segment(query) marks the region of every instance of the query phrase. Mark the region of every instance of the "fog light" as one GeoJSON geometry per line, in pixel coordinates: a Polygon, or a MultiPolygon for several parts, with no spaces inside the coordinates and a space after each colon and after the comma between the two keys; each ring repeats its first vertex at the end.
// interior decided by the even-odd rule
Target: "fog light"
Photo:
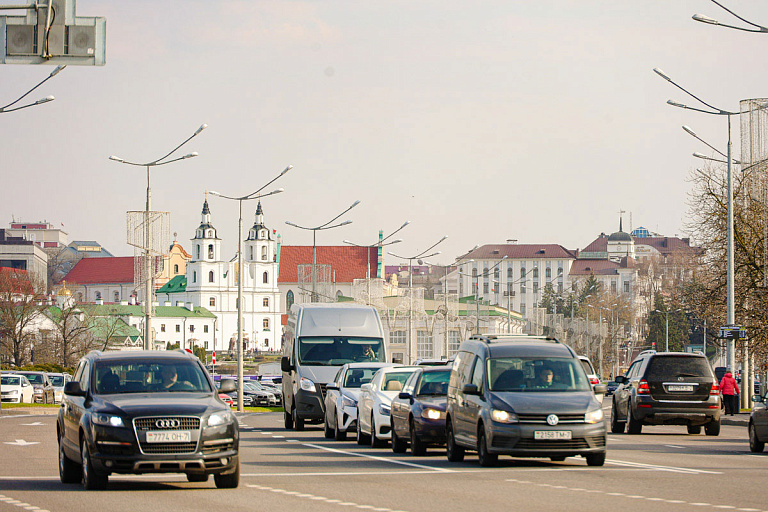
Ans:
{"type": "Polygon", "coordinates": [[[227,465],[228,463],[228,458],[221,458],[220,460],[222,465],[227,465]]]}
{"type": "Polygon", "coordinates": [[[113,461],[109,460],[108,460],[106,461],[105,462],[105,466],[111,468],[113,465],[113,461]]]}

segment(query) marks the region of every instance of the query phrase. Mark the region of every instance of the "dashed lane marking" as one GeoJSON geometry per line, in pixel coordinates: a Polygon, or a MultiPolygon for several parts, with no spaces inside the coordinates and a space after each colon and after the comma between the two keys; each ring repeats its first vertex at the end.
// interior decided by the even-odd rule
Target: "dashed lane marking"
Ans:
{"type": "Polygon", "coordinates": [[[403,511],[382,507],[376,507],[372,505],[360,504],[354,502],[342,501],[337,499],[333,499],[322,496],[315,495],[304,493],[298,493],[295,491],[290,491],[283,489],[264,486],[253,484],[248,484],[247,487],[289,496],[308,499],[314,501],[320,501],[345,507],[357,508],[363,510],[371,510],[379,512],[403,512],[403,511]]]}
{"type": "Polygon", "coordinates": [[[690,474],[723,474],[719,472],[689,468],[678,467],[647,464],[637,462],[614,460],[609,459],[605,462],[616,465],[625,466],[671,472],[690,474]]]}
{"type": "Polygon", "coordinates": [[[330,452],[366,458],[379,461],[430,470],[436,472],[441,472],[452,473],[456,471],[444,468],[440,468],[419,464],[397,460],[385,457],[376,456],[363,453],[346,451],[309,443],[301,443],[302,445],[330,452]]]}
{"type": "Polygon", "coordinates": [[[27,510],[39,512],[49,512],[41,508],[19,500],[16,500],[10,497],[4,495],[0,495],[0,502],[18,507],[27,510]]]}

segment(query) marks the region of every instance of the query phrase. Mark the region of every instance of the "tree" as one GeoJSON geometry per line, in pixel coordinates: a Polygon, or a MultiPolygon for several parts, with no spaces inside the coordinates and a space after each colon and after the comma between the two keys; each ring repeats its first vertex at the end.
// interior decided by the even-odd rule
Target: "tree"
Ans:
{"type": "Polygon", "coordinates": [[[23,270],[0,268],[0,352],[3,358],[10,361],[17,366],[23,366],[31,353],[34,334],[31,328],[36,316],[40,314],[43,307],[39,302],[44,299],[44,287],[41,281],[29,273],[23,270]]]}
{"type": "Polygon", "coordinates": [[[64,304],[60,307],[49,308],[48,313],[56,325],[56,335],[54,339],[53,352],[57,361],[63,366],[69,366],[83,355],[96,347],[98,342],[92,331],[94,324],[94,318],[87,314],[72,301],[68,304],[64,304]]]}
{"type": "Polygon", "coordinates": [[[667,305],[661,295],[657,295],[654,305],[654,310],[649,314],[648,321],[648,334],[646,338],[646,343],[657,350],[662,351],[666,349],[667,331],[667,320],[668,324],[669,351],[684,351],[685,345],[689,340],[691,328],[690,323],[685,313],[680,307],[667,305]]]}

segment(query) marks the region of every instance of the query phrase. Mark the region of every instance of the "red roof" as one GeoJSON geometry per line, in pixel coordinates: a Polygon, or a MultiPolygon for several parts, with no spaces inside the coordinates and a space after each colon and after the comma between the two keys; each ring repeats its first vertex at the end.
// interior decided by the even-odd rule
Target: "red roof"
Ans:
{"type": "MultiPolygon", "coordinates": [[[[366,275],[366,267],[368,259],[367,251],[370,251],[370,275],[375,277],[377,265],[377,248],[372,248],[349,246],[317,246],[317,264],[331,264],[332,278],[336,283],[352,283],[354,279],[364,279],[366,275]]],[[[312,264],[313,246],[281,246],[280,253],[280,266],[278,283],[298,283],[298,274],[297,265],[302,264],[312,264]]]]}
{"type": "Polygon", "coordinates": [[[580,259],[574,261],[571,266],[569,274],[577,276],[580,275],[614,275],[618,273],[617,270],[622,267],[620,263],[611,261],[606,259],[580,259]]]}
{"type": "MultiPolygon", "coordinates": [[[[633,238],[635,247],[642,246],[649,246],[655,249],[662,255],[666,256],[672,254],[697,254],[702,252],[701,248],[690,246],[690,241],[688,238],[668,237],[647,237],[633,238]]],[[[607,252],[608,236],[601,235],[581,251],[584,252],[607,252]]]]}
{"type": "Polygon", "coordinates": [[[87,284],[116,283],[134,283],[134,257],[108,257],[106,258],[82,258],[63,279],[68,283],[87,284]]]}
{"type": "Polygon", "coordinates": [[[16,294],[24,293],[29,295],[34,294],[34,287],[26,270],[20,269],[16,269],[5,267],[0,267],[0,287],[4,293],[10,292],[16,294]]]}
{"type": "Polygon", "coordinates": [[[509,259],[542,259],[546,258],[561,259],[575,259],[575,254],[562,246],[557,244],[489,244],[476,249],[465,256],[464,259],[500,259],[506,255],[509,259]]]}

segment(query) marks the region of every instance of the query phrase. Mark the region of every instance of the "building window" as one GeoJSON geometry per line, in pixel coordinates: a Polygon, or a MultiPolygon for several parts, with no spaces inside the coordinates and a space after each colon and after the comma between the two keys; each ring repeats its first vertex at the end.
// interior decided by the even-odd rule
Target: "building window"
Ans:
{"type": "Polygon", "coordinates": [[[392,353],[392,363],[399,364],[403,364],[404,360],[404,354],[400,352],[396,352],[392,353]]]}
{"type": "Polygon", "coordinates": [[[523,279],[526,277],[526,269],[523,265],[520,270],[520,278],[523,279]]]}
{"type": "Polygon", "coordinates": [[[180,324],[176,324],[176,331],[177,333],[181,332],[180,328],[180,324]]]}
{"type": "Polygon", "coordinates": [[[200,257],[201,249],[199,243],[196,247],[196,256],[199,261],[200,257]]]}
{"type": "Polygon", "coordinates": [[[521,295],[524,295],[526,292],[526,288],[525,281],[523,281],[520,285],[520,291],[521,295]]]}
{"type": "Polygon", "coordinates": [[[204,333],[208,333],[209,331],[209,327],[208,325],[204,325],[203,327],[203,331],[204,333]]]}
{"type": "Polygon", "coordinates": [[[461,341],[460,332],[457,330],[453,330],[448,332],[448,355],[451,356],[455,355],[458,351],[461,341]]]}
{"type": "Polygon", "coordinates": [[[630,291],[630,282],[626,281],[625,283],[624,281],[624,293],[629,293],[630,291]]]}
{"type": "Polygon", "coordinates": [[[558,284],[558,293],[561,294],[563,293],[563,284],[564,283],[560,282],[558,284]]]}
{"type": "Polygon", "coordinates": [[[174,264],[174,271],[173,269],[174,274],[178,274],[179,272],[179,268],[178,264],[174,264]]]}
{"type": "Polygon", "coordinates": [[[390,332],[390,344],[406,344],[406,330],[395,330],[390,332]]]}
{"type": "Polygon", "coordinates": [[[488,278],[489,276],[489,272],[488,268],[484,268],[483,271],[483,276],[484,278],[488,278]]]}
{"type": "Polygon", "coordinates": [[[267,253],[267,247],[265,246],[263,246],[261,252],[261,259],[264,261],[266,261],[268,256],[267,253]]]}
{"type": "Polygon", "coordinates": [[[524,317],[526,314],[526,304],[521,302],[520,307],[520,312],[524,317]]]}
{"type": "Polygon", "coordinates": [[[539,272],[538,267],[534,267],[533,272],[533,278],[536,279],[539,277],[539,272]]]}
{"type": "Polygon", "coordinates": [[[269,283],[269,279],[268,272],[265,271],[263,274],[263,282],[264,284],[268,284],[269,283]]]}
{"type": "Polygon", "coordinates": [[[269,308],[269,298],[265,297],[264,299],[263,297],[263,307],[269,308]]]}
{"type": "Polygon", "coordinates": [[[286,309],[289,313],[291,308],[294,303],[294,293],[290,290],[289,290],[286,295],[286,309]]]}
{"type": "Polygon", "coordinates": [[[209,300],[209,306],[211,307],[215,307],[216,303],[216,301],[214,297],[210,297],[209,300]]]}
{"type": "Polygon", "coordinates": [[[213,283],[214,281],[214,273],[213,271],[209,271],[208,278],[209,283],[213,283]]]}
{"type": "Polygon", "coordinates": [[[617,291],[617,284],[616,280],[611,280],[611,291],[612,293],[616,293],[617,291]]]}
{"type": "Polygon", "coordinates": [[[264,340],[264,346],[268,348],[269,346],[269,340],[270,339],[266,338],[264,340]]]}
{"type": "Polygon", "coordinates": [[[120,296],[118,291],[115,291],[114,294],[114,302],[116,303],[120,301],[120,296]]]}
{"type": "Polygon", "coordinates": [[[483,284],[483,292],[484,294],[488,294],[489,290],[489,282],[488,284],[487,282],[483,284]]]}
{"type": "Polygon", "coordinates": [[[549,267],[548,266],[545,270],[545,278],[549,279],[549,278],[553,277],[551,275],[551,268],[549,267]]]}
{"type": "Polygon", "coordinates": [[[161,332],[166,332],[166,328],[165,324],[161,324],[161,332]]]}
{"type": "Polygon", "coordinates": [[[205,341],[204,343],[204,347],[207,351],[208,347],[208,341],[205,341]]]}
{"type": "Polygon", "coordinates": [[[269,330],[269,320],[268,318],[264,318],[263,321],[263,330],[269,330]]]}
{"type": "Polygon", "coordinates": [[[428,331],[422,330],[417,330],[417,358],[433,358],[433,344],[432,333],[428,331]]]}
{"type": "Polygon", "coordinates": [[[193,277],[192,282],[195,283],[196,281],[196,271],[193,271],[193,277]]]}
{"type": "Polygon", "coordinates": [[[96,290],[95,295],[96,300],[101,300],[102,298],[101,292],[96,290]]]}
{"type": "Polygon", "coordinates": [[[83,296],[82,292],[78,292],[77,297],[78,297],[77,301],[81,303],[83,302],[83,296]]]}
{"type": "Polygon", "coordinates": [[[254,259],[254,249],[252,245],[250,248],[250,254],[249,259],[252,260],[254,259]]]}
{"type": "Polygon", "coordinates": [[[476,278],[478,274],[477,269],[478,268],[473,268],[472,271],[472,277],[475,278],[476,278]]]}
{"type": "Polygon", "coordinates": [[[513,268],[511,264],[510,264],[507,269],[507,278],[508,280],[512,280],[513,278],[513,268]]]}
{"type": "Polygon", "coordinates": [[[495,279],[499,279],[500,275],[500,270],[497,266],[494,271],[494,277],[495,279]]]}
{"type": "Polygon", "coordinates": [[[190,325],[189,328],[190,333],[194,333],[195,331],[195,327],[194,325],[190,325]]]}
{"type": "Polygon", "coordinates": [[[538,293],[539,285],[538,281],[534,281],[533,286],[533,292],[534,294],[538,293]]]}
{"type": "Polygon", "coordinates": [[[208,247],[208,259],[214,259],[214,248],[213,244],[209,244],[208,247]]]}

